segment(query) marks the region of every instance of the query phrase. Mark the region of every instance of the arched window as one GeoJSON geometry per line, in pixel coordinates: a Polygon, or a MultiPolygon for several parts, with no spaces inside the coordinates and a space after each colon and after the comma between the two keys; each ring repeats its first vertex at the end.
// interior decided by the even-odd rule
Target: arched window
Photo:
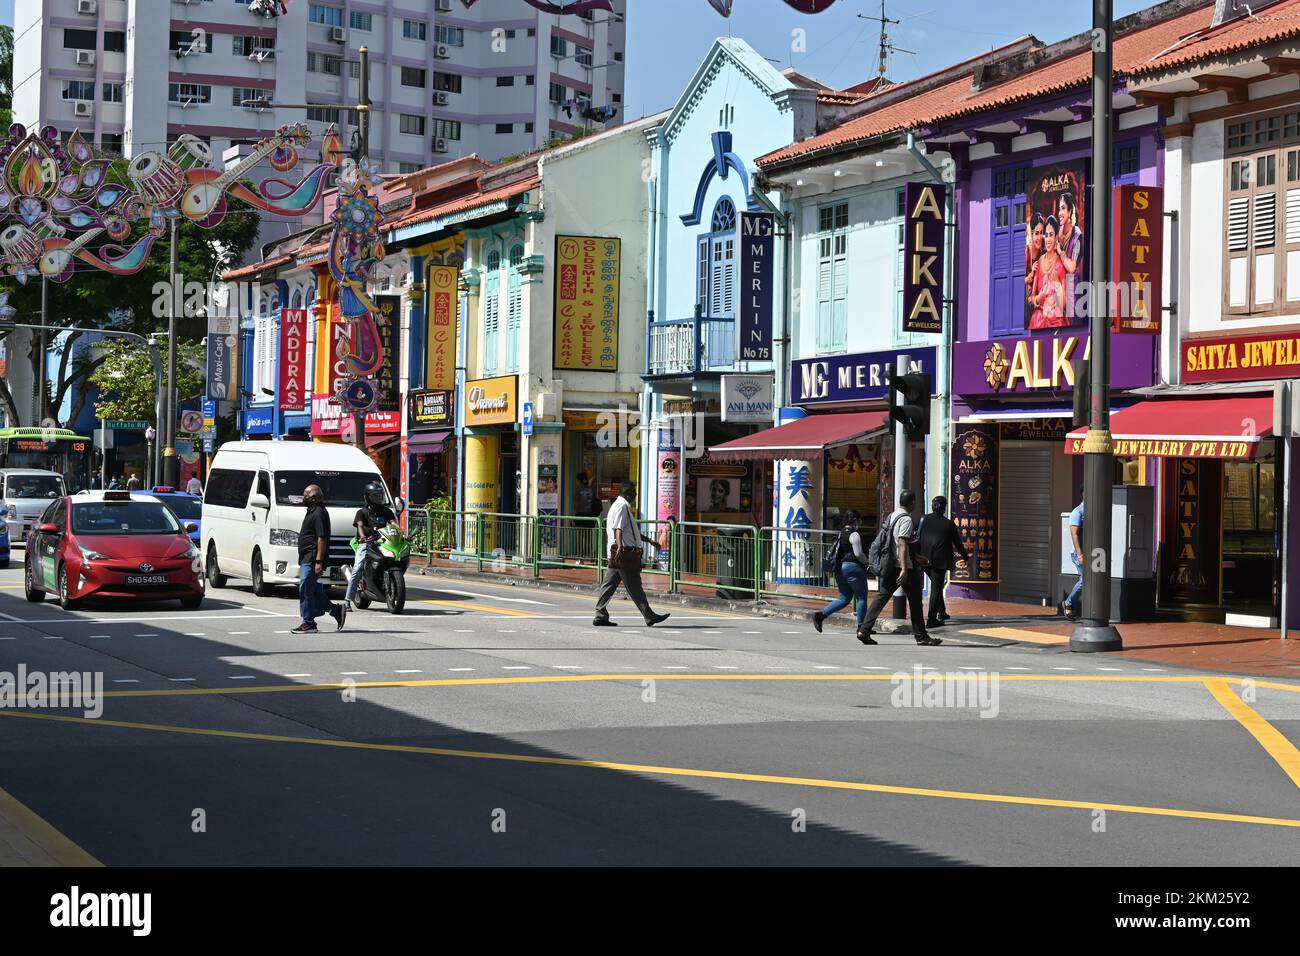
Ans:
{"type": "Polygon", "coordinates": [[[495,272],[499,270],[501,266],[501,256],[499,251],[494,250],[488,254],[486,261],[488,272],[495,272]]]}
{"type": "Polygon", "coordinates": [[[701,315],[716,318],[734,317],[735,311],[736,236],[736,208],[730,197],[724,196],[716,202],[710,221],[711,231],[699,237],[697,256],[697,308],[701,315]]]}
{"type": "Polygon", "coordinates": [[[736,211],[735,206],[730,197],[722,196],[715,205],[711,219],[711,232],[726,232],[734,230],[736,223],[736,211]]]}
{"type": "Polygon", "coordinates": [[[510,266],[516,268],[522,264],[524,257],[524,248],[522,244],[516,243],[511,247],[509,260],[510,266]]]}
{"type": "Polygon", "coordinates": [[[299,287],[293,291],[291,298],[291,308],[295,309],[299,309],[303,308],[304,296],[303,288],[299,287]]]}

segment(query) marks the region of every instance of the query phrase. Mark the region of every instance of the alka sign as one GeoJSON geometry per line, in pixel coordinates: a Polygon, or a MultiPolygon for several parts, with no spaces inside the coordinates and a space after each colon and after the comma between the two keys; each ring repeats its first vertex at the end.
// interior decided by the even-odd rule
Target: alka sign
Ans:
{"type": "Polygon", "coordinates": [[[771,213],[746,213],[740,215],[740,284],[738,329],[740,361],[772,361],[772,342],[774,287],[775,219],[771,213]]]}
{"type": "Polygon", "coordinates": [[[903,332],[939,333],[944,329],[942,316],[945,234],[944,208],[946,203],[946,187],[937,183],[907,183],[905,195],[906,207],[904,250],[905,277],[903,295],[903,332]]]}

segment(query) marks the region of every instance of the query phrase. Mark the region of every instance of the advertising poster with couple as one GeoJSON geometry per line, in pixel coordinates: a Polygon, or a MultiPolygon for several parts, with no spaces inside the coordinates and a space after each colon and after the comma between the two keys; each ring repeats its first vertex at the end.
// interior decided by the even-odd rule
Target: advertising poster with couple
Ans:
{"type": "Polygon", "coordinates": [[[1030,330],[1050,329],[1076,325],[1086,317],[1077,315],[1077,291],[1085,280],[1086,236],[1086,188],[1088,161],[1083,159],[1030,170],[1027,187],[1025,306],[1026,327],[1030,330]]]}

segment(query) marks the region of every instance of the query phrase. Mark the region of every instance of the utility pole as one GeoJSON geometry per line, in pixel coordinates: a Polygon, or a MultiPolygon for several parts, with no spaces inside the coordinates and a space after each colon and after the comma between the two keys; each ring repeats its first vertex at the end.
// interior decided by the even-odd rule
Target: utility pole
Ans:
{"type": "MultiPolygon", "coordinates": [[[[1088,297],[1092,309],[1090,335],[1091,402],[1088,431],[1083,446],[1085,478],[1083,534],[1084,553],[1082,615],[1070,639],[1070,651],[1083,653],[1121,650],[1121,635],[1110,622],[1111,592],[1111,511],[1114,470],[1113,446],[1109,429],[1110,325],[1108,296],[1099,292],[1088,297]]],[[[1090,247],[1092,290],[1110,289],[1111,266],[1112,172],[1112,84],[1113,0],[1094,0],[1092,105],[1092,234],[1090,247]]]]}
{"type": "Polygon", "coordinates": [[[36,406],[33,424],[44,428],[46,416],[45,412],[47,388],[47,349],[45,328],[48,323],[47,313],[48,309],[48,278],[42,274],[41,287],[41,307],[37,349],[38,380],[36,392],[36,406]]]}
{"type": "Polygon", "coordinates": [[[881,11],[879,16],[874,16],[858,14],[858,18],[879,22],[881,26],[879,39],[878,70],[879,86],[886,86],[889,82],[887,74],[888,64],[889,53],[906,53],[915,56],[915,52],[894,46],[890,41],[889,32],[890,25],[901,25],[901,20],[888,17],[886,11],[886,0],[881,0],[881,11]]]}
{"type": "Polygon", "coordinates": [[[162,446],[163,463],[161,483],[175,488],[179,482],[179,460],[176,454],[175,443],[177,405],[176,384],[177,358],[177,324],[176,305],[180,296],[178,270],[178,221],[173,218],[170,223],[170,256],[167,363],[166,398],[161,419],[158,424],[159,441],[162,446]]]}
{"type": "MultiPolygon", "coordinates": [[[[894,423],[895,440],[894,445],[894,499],[892,513],[900,507],[899,498],[908,485],[908,445],[907,428],[901,421],[894,423]]],[[[906,597],[903,593],[896,593],[891,603],[891,614],[894,619],[902,620],[908,616],[906,597]]],[[[892,374],[900,380],[909,373],[911,360],[909,354],[902,354],[897,357],[896,369],[892,374]]],[[[895,551],[898,544],[891,538],[887,545],[895,551]]],[[[878,582],[878,586],[883,588],[887,586],[883,579],[878,582]]]]}
{"type": "MultiPolygon", "coordinates": [[[[362,46],[359,50],[360,71],[357,108],[358,116],[358,162],[369,159],[371,116],[369,54],[368,47],[362,46]]],[[[365,445],[365,412],[355,412],[353,417],[354,423],[353,436],[357,446],[364,449],[365,445]]]]}

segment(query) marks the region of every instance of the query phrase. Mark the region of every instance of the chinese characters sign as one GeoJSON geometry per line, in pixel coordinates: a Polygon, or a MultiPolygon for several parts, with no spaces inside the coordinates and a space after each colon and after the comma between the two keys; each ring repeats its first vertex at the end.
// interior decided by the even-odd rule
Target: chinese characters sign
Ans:
{"type": "Polygon", "coordinates": [[[1113,246],[1115,294],[1112,303],[1112,327],[1115,332],[1136,332],[1159,333],[1161,329],[1164,228],[1163,215],[1163,188],[1123,185],[1115,188],[1115,220],[1113,246]]]}
{"type": "Polygon", "coordinates": [[[612,238],[556,236],[556,257],[554,363],[556,369],[588,371],[617,371],[621,264],[621,240],[612,238]]]}
{"type": "Polygon", "coordinates": [[[971,559],[968,563],[958,558],[952,581],[982,584],[997,583],[999,570],[997,552],[999,491],[998,487],[999,429],[997,424],[956,425],[952,450],[952,469],[951,519],[956,525],[971,559]]]}
{"type": "Polygon", "coordinates": [[[945,237],[944,207],[946,200],[946,187],[933,183],[907,183],[905,194],[906,207],[904,247],[903,331],[936,333],[944,330],[942,317],[945,237]]]}
{"type": "Polygon", "coordinates": [[[425,385],[427,389],[446,391],[455,389],[456,346],[458,313],[457,267],[434,265],[428,268],[427,291],[427,309],[428,339],[425,385]]]}

